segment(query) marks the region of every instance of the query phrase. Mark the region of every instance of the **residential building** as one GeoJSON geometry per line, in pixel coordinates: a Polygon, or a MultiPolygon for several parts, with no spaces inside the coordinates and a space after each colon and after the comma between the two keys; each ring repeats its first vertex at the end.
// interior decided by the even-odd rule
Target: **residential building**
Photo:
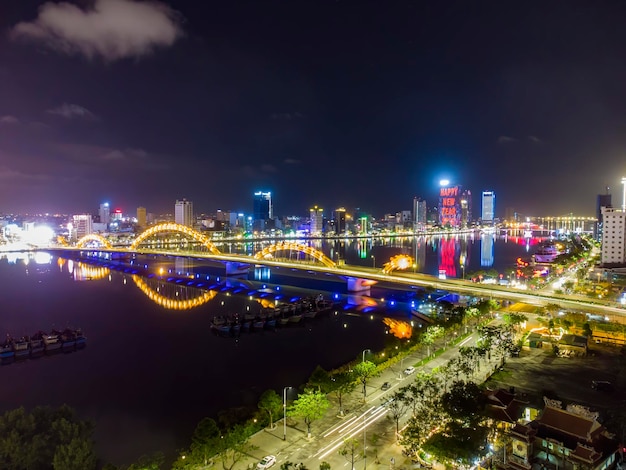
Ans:
{"type": "Polygon", "coordinates": [[[182,225],[193,227],[194,223],[193,210],[193,203],[183,198],[182,200],[177,200],[175,204],[175,222],[182,225]]]}
{"type": "Polygon", "coordinates": [[[625,249],[626,237],[626,212],[616,209],[608,207],[602,207],[601,212],[603,221],[601,259],[602,265],[622,265],[626,264],[626,253],[625,249]]]}
{"type": "Polygon", "coordinates": [[[91,214],[81,214],[77,215],[72,215],[72,228],[70,234],[71,239],[75,241],[80,239],[85,236],[93,233],[93,220],[91,214]]]}

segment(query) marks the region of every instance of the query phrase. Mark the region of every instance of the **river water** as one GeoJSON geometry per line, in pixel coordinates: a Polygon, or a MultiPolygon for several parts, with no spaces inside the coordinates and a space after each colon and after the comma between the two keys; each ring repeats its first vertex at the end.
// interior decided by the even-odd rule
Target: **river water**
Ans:
{"type": "MultiPolygon", "coordinates": [[[[187,445],[196,423],[205,416],[214,416],[219,410],[237,406],[255,406],[263,390],[302,385],[317,365],[330,369],[358,357],[364,349],[381,350],[389,339],[381,312],[372,316],[363,309],[334,309],[330,314],[283,328],[241,334],[238,338],[216,336],[210,327],[213,316],[245,312],[258,312],[263,305],[274,302],[289,302],[297,298],[322,292],[329,299],[337,285],[316,282],[314,291],[277,285],[270,281],[280,277],[268,269],[254,271],[247,280],[219,278],[219,272],[201,261],[170,257],[133,260],[134,265],[119,270],[39,253],[35,254],[10,254],[0,257],[0,283],[3,292],[0,334],[19,336],[69,327],[82,329],[88,338],[85,350],[22,361],[0,367],[3,386],[0,390],[0,411],[25,406],[68,404],[77,410],[80,416],[96,423],[96,442],[99,455],[116,464],[130,463],[143,454],[161,450],[169,456],[187,445]],[[202,289],[166,278],[180,272],[185,279],[202,280],[202,289]],[[149,272],[163,274],[158,278],[145,276],[149,272]]],[[[367,248],[367,259],[356,250],[344,250],[342,258],[377,262],[403,248],[399,246],[374,245],[367,248]]],[[[465,252],[467,267],[480,265],[481,244],[471,243],[453,244],[452,259],[446,266],[459,266],[459,256],[465,252]]],[[[525,245],[495,242],[489,251],[507,265],[526,252],[525,245]]],[[[423,272],[439,270],[446,241],[424,246],[423,272]]],[[[400,310],[389,314],[406,317],[408,312],[400,310]]]]}

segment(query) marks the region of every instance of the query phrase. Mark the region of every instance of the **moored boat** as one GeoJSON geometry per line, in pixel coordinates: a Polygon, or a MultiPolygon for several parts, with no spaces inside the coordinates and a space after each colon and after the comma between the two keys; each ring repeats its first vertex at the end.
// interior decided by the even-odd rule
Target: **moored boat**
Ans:
{"type": "Polygon", "coordinates": [[[76,347],[76,332],[71,329],[67,328],[58,334],[60,335],[62,346],[62,350],[66,352],[74,351],[76,347]]]}
{"type": "Polygon", "coordinates": [[[76,335],[76,347],[77,349],[81,349],[85,347],[86,345],[86,338],[83,333],[82,330],[78,329],[76,331],[75,329],[76,335]]]}
{"type": "Polygon", "coordinates": [[[288,318],[289,323],[297,323],[301,321],[302,319],[302,314],[295,314],[289,317],[288,318]]]}
{"type": "Polygon", "coordinates": [[[13,349],[13,342],[10,336],[7,336],[4,342],[0,343],[0,363],[4,364],[8,364],[12,363],[15,359],[15,353],[13,349]]]}
{"type": "Polygon", "coordinates": [[[43,336],[40,332],[28,338],[30,345],[30,357],[37,357],[43,355],[45,348],[43,336]]]}
{"type": "Polygon", "coordinates": [[[44,343],[44,347],[46,354],[49,354],[60,351],[62,347],[62,343],[58,334],[53,331],[51,334],[42,333],[42,338],[44,343]]]}
{"type": "Polygon", "coordinates": [[[29,340],[25,337],[21,337],[20,339],[14,340],[12,344],[16,359],[27,359],[30,355],[29,340]]]}
{"type": "Polygon", "coordinates": [[[265,324],[265,327],[271,329],[276,327],[276,322],[277,322],[276,318],[271,318],[267,320],[265,324]]]}

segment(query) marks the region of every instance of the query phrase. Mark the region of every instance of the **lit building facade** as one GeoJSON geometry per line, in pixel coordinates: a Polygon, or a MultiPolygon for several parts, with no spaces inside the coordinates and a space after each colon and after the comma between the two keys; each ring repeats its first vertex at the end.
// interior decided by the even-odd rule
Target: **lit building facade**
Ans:
{"type": "Polygon", "coordinates": [[[273,218],[273,210],[271,192],[258,191],[254,193],[253,208],[253,220],[269,220],[273,218]]]}
{"type": "Polygon", "coordinates": [[[87,235],[93,233],[93,222],[91,214],[81,214],[77,215],[72,215],[72,227],[70,235],[73,240],[78,240],[87,235]]]}
{"type": "Polygon", "coordinates": [[[460,228],[462,220],[462,209],[461,205],[462,195],[462,191],[461,186],[457,185],[450,186],[448,185],[442,185],[440,188],[438,212],[439,220],[439,224],[443,227],[460,228]]]}
{"type": "Polygon", "coordinates": [[[323,209],[318,207],[319,206],[315,206],[310,209],[310,233],[315,234],[322,233],[323,229],[323,209]]]}
{"type": "Polygon", "coordinates": [[[488,225],[493,224],[495,217],[495,193],[492,191],[483,191],[482,196],[481,219],[482,223],[488,225]]]}
{"type": "Polygon", "coordinates": [[[193,203],[184,199],[180,200],[177,200],[175,204],[175,222],[182,225],[193,227],[193,203]]]}
{"type": "Polygon", "coordinates": [[[138,207],[137,210],[137,223],[138,227],[142,229],[146,227],[147,225],[147,212],[145,207],[138,207]]]}
{"type": "Polygon", "coordinates": [[[336,234],[344,234],[346,231],[346,208],[339,208],[335,210],[333,221],[334,226],[334,230],[336,234]]]}
{"type": "Polygon", "coordinates": [[[99,213],[100,223],[105,224],[109,224],[111,220],[110,217],[110,204],[107,202],[100,204],[99,213]]]}
{"type": "Polygon", "coordinates": [[[622,265],[626,264],[626,254],[625,250],[626,240],[626,212],[608,207],[602,207],[601,211],[603,222],[603,234],[602,239],[601,262],[604,265],[622,265]]]}
{"type": "Polygon", "coordinates": [[[414,231],[417,232],[424,231],[426,227],[427,219],[427,206],[426,201],[419,198],[415,197],[413,201],[413,213],[414,231]]]}
{"type": "Polygon", "coordinates": [[[597,220],[595,230],[596,240],[602,241],[603,223],[602,208],[605,207],[612,208],[612,199],[611,194],[608,193],[608,187],[606,194],[600,194],[597,196],[596,211],[596,216],[597,220]]]}

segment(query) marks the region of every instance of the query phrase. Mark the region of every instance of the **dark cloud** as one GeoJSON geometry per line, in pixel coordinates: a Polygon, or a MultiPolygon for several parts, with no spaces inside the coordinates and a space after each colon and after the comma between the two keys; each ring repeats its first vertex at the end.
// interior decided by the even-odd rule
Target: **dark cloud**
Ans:
{"type": "Polygon", "coordinates": [[[81,55],[89,59],[99,58],[107,62],[128,58],[140,57],[153,52],[155,48],[170,46],[182,35],[179,15],[163,3],[131,0],[95,0],[91,8],[82,9],[77,6],[66,2],[56,3],[49,2],[42,5],[36,19],[30,22],[19,22],[11,31],[11,38],[18,40],[25,40],[43,44],[52,49],[68,55],[81,55]]]}
{"type": "Polygon", "coordinates": [[[537,144],[542,143],[542,140],[539,138],[535,136],[532,135],[527,137],[529,141],[537,144]]]}

